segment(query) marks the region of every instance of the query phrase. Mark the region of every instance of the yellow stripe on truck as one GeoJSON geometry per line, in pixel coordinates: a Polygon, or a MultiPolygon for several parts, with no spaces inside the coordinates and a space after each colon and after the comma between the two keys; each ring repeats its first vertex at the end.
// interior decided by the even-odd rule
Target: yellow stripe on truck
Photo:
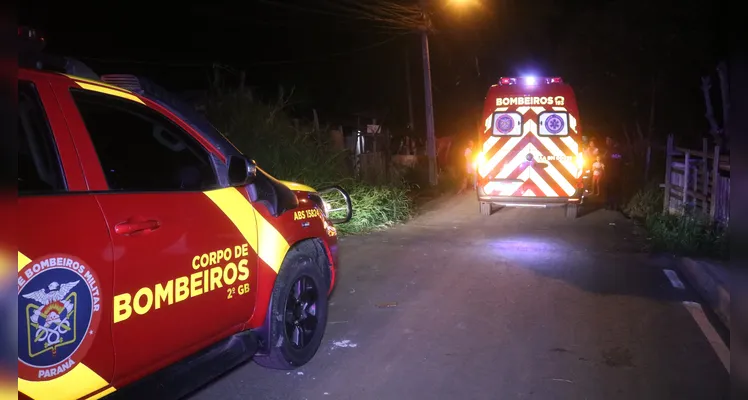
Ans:
{"type": "Polygon", "coordinates": [[[144,102],[136,96],[132,94],[125,92],[98,85],[91,84],[83,82],[77,80],[74,82],[84,89],[115,96],[130,100],[136,102],[140,104],[144,104],[144,102]]]}
{"type": "Polygon", "coordinates": [[[317,191],[313,188],[309,186],[300,183],[288,181],[281,181],[281,183],[282,183],[291,190],[295,191],[310,192],[315,192],[317,191]]]}
{"type": "Polygon", "coordinates": [[[92,396],[86,398],[86,400],[94,400],[99,399],[112,393],[116,391],[116,389],[112,387],[109,388],[98,393],[92,396]]]}
{"type": "MultiPolygon", "coordinates": [[[[86,395],[110,385],[107,381],[87,366],[79,362],[75,367],[65,374],[57,378],[46,381],[30,381],[18,378],[18,391],[23,393],[33,399],[44,399],[59,400],[78,399],[86,395]]],[[[20,272],[31,260],[19,251],[18,254],[18,271],[20,272]]],[[[114,387],[107,389],[108,393],[116,391],[114,387]]]]}
{"type": "Polygon", "coordinates": [[[19,251],[18,254],[18,271],[19,273],[22,269],[24,267],[29,263],[32,261],[26,256],[19,251]]]}
{"type": "Polygon", "coordinates": [[[278,230],[260,214],[246,198],[234,187],[203,192],[207,197],[211,199],[232,222],[242,234],[247,242],[255,251],[261,259],[277,273],[290,246],[278,230]]]}
{"type": "MultiPolygon", "coordinates": [[[[78,399],[84,396],[107,386],[109,383],[84,364],[77,364],[74,368],[61,377],[47,381],[29,381],[18,378],[18,390],[33,399],[68,400],[78,399]]],[[[115,388],[109,388],[109,393],[114,392],[115,388]]]]}

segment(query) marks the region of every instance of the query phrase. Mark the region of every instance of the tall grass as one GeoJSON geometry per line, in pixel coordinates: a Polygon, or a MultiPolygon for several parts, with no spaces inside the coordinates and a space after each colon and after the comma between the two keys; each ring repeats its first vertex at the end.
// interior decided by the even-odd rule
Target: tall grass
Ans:
{"type": "Polygon", "coordinates": [[[713,222],[710,218],[695,211],[688,210],[678,213],[663,212],[663,194],[661,189],[654,185],[649,186],[636,192],[623,211],[631,217],[642,222],[648,233],[654,250],[673,252],[680,255],[710,257],[725,259],[729,258],[729,229],[713,222]]]}
{"type": "Polygon", "coordinates": [[[660,213],[649,216],[646,221],[646,228],[653,241],[654,249],[663,250],[686,256],[710,257],[724,259],[729,259],[729,233],[728,229],[712,222],[708,217],[696,214],[687,214],[681,215],[666,213],[660,213]]]}
{"type": "MultiPolygon", "coordinates": [[[[351,233],[364,232],[387,227],[401,221],[407,220],[412,214],[412,202],[407,187],[399,186],[372,186],[358,182],[348,186],[353,208],[353,217],[349,223],[338,225],[339,230],[343,233],[351,233]]],[[[333,203],[331,208],[337,208],[338,204],[333,203]]]]}
{"type": "Polygon", "coordinates": [[[350,177],[346,167],[344,152],[332,150],[326,130],[315,130],[312,126],[293,119],[287,112],[287,104],[284,99],[271,104],[254,100],[251,96],[237,92],[230,92],[219,95],[215,95],[210,99],[207,109],[209,119],[246,155],[256,160],[261,167],[280,179],[300,182],[316,187],[338,183],[350,177]]]}
{"type": "MultiPolygon", "coordinates": [[[[208,118],[220,130],[246,155],[256,160],[259,166],[278,179],[298,182],[317,188],[338,184],[349,192],[354,210],[352,221],[338,226],[340,232],[350,234],[388,226],[405,220],[411,215],[412,207],[407,186],[396,182],[390,185],[373,186],[355,180],[346,158],[346,152],[335,151],[331,145],[327,129],[315,129],[310,122],[292,118],[288,108],[288,100],[281,94],[276,102],[263,102],[255,100],[250,94],[234,91],[217,93],[211,97],[207,107],[208,118]]],[[[332,199],[334,209],[340,206],[340,199],[332,199]]]]}

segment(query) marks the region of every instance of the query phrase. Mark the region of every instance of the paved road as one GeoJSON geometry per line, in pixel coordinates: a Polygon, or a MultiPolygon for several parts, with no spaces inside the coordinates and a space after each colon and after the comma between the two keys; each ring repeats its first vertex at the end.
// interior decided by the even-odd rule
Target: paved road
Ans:
{"type": "Polygon", "coordinates": [[[340,280],[333,296],[327,333],[319,353],[311,363],[294,372],[267,370],[248,362],[194,395],[194,400],[211,399],[378,399],[716,399],[728,397],[729,375],[704,332],[711,329],[696,305],[685,307],[683,301],[699,301],[691,288],[681,289],[663,273],[663,264],[641,251],[643,239],[628,220],[611,211],[598,210],[575,220],[566,220],[562,209],[504,209],[487,218],[480,217],[474,194],[446,199],[412,222],[385,232],[343,239],[340,280]]]}

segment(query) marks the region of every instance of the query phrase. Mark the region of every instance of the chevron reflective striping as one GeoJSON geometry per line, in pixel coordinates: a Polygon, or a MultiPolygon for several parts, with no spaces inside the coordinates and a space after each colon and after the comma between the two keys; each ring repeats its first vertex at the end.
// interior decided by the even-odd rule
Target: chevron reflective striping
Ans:
{"type": "Polygon", "coordinates": [[[484,142],[483,147],[483,153],[487,153],[490,150],[499,142],[499,138],[495,136],[491,136],[484,142]]]}
{"type": "Polygon", "coordinates": [[[536,122],[531,119],[526,122],[525,123],[523,127],[523,135],[525,135],[529,133],[536,133],[538,126],[536,122]]]}
{"type": "Polygon", "coordinates": [[[545,111],[546,110],[545,107],[541,107],[535,106],[537,107],[531,107],[531,109],[534,113],[539,114],[545,111]]]}
{"type": "Polygon", "coordinates": [[[526,161],[522,155],[527,153],[524,151],[533,152],[534,148],[530,143],[521,150],[511,159],[506,162],[502,167],[500,171],[496,176],[499,179],[505,179],[510,178],[510,174],[516,170],[526,161]]]}
{"type": "Polygon", "coordinates": [[[516,111],[523,115],[528,111],[530,110],[530,107],[528,106],[520,106],[522,107],[517,107],[516,111]]]}
{"type": "Polygon", "coordinates": [[[489,160],[479,166],[479,173],[481,177],[485,177],[495,169],[496,167],[510,152],[522,139],[522,137],[516,136],[508,139],[489,160]]]}
{"type": "Polygon", "coordinates": [[[533,178],[536,178],[536,183],[539,181],[543,181],[547,188],[543,185],[538,183],[538,185],[548,197],[572,196],[573,192],[573,188],[561,175],[561,180],[557,179],[560,175],[555,167],[551,164],[547,164],[546,168],[535,168],[534,170],[533,178]],[[572,187],[572,193],[568,192],[567,187],[572,187]]]}
{"type": "Polygon", "coordinates": [[[561,140],[570,150],[575,156],[579,151],[579,147],[577,141],[575,141],[572,137],[566,136],[561,138],[561,140]]]}
{"type": "Polygon", "coordinates": [[[556,190],[548,183],[550,182],[539,175],[542,173],[539,169],[533,169],[530,174],[530,182],[534,183],[544,196],[549,197],[560,197],[556,190]]]}
{"type": "MultiPolygon", "coordinates": [[[[554,142],[551,138],[547,137],[538,137],[541,144],[546,147],[550,155],[568,155],[567,152],[561,150],[554,142]]],[[[576,176],[578,168],[573,159],[569,160],[558,160],[567,170],[572,176],[576,176]]]]}

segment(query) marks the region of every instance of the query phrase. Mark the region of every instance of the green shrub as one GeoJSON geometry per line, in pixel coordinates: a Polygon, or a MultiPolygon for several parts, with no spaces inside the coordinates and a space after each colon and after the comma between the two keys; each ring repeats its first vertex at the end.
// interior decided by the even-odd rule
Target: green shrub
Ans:
{"type": "Polygon", "coordinates": [[[624,208],[624,212],[630,217],[639,220],[645,220],[652,215],[660,213],[663,207],[663,191],[655,186],[651,185],[636,192],[629,201],[624,208]]]}
{"type": "MultiPolygon", "coordinates": [[[[298,182],[317,188],[338,184],[348,191],[351,197],[354,211],[352,221],[338,226],[339,231],[344,234],[357,233],[388,226],[407,219],[411,214],[412,207],[407,186],[395,181],[389,185],[373,186],[354,180],[346,161],[346,153],[333,150],[326,130],[313,128],[311,123],[293,119],[286,111],[287,100],[281,100],[273,104],[256,101],[248,93],[227,92],[211,96],[207,109],[208,118],[244,154],[256,160],[259,166],[278,179],[298,182]]],[[[332,208],[341,207],[341,199],[325,200],[332,201],[332,208]]]]}
{"type": "MultiPolygon", "coordinates": [[[[337,225],[338,229],[342,234],[365,232],[390,226],[396,223],[406,221],[412,215],[412,203],[407,186],[373,186],[357,182],[345,186],[351,198],[353,209],[353,217],[349,223],[337,225]]],[[[326,198],[331,204],[331,208],[335,209],[342,206],[342,202],[336,198],[333,202],[326,198]]]]}
{"type": "Polygon", "coordinates": [[[696,214],[684,214],[656,213],[648,216],[645,225],[655,249],[668,251],[687,256],[701,256],[723,258],[729,258],[729,231],[713,222],[707,217],[696,214]]]}

